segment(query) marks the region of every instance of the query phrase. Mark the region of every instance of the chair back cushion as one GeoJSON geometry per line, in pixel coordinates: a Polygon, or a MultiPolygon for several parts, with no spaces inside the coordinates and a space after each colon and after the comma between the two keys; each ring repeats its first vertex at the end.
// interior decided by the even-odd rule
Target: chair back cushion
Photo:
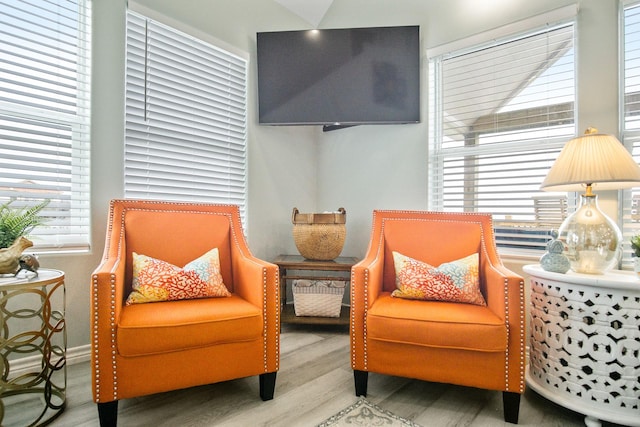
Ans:
{"type": "Polygon", "coordinates": [[[482,216],[474,215],[464,216],[439,213],[427,214],[410,218],[387,218],[383,219],[384,269],[383,289],[390,292],[395,289],[395,271],[393,257],[393,250],[407,256],[425,262],[434,266],[460,259],[478,252],[481,265],[487,255],[484,249],[484,224],[480,221],[471,221],[474,217],[482,218],[482,216]]]}
{"type": "Polygon", "coordinates": [[[230,237],[230,221],[228,214],[205,211],[196,211],[158,210],[142,208],[131,208],[123,212],[124,237],[126,242],[126,279],[127,287],[126,294],[130,293],[132,280],[132,252],[143,254],[181,267],[199,257],[214,248],[219,248],[220,270],[225,284],[232,293],[233,280],[231,270],[230,237]]]}

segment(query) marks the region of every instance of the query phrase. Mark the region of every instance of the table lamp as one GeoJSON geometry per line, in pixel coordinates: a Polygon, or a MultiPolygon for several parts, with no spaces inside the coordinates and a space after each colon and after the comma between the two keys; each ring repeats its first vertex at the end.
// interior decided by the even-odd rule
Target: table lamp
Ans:
{"type": "Polygon", "coordinates": [[[569,259],[571,267],[576,273],[601,274],[617,265],[621,254],[622,235],[617,225],[598,208],[597,195],[593,193],[593,187],[599,190],[616,190],[640,185],[640,168],[627,150],[614,136],[600,133],[594,128],[588,128],[583,136],[577,137],[566,143],[541,186],[544,191],[580,191],[586,187],[585,193],[580,195],[580,206],[576,211],[564,220],[558,231],[558,239],[565,244],[565,254],[569,259]]]}

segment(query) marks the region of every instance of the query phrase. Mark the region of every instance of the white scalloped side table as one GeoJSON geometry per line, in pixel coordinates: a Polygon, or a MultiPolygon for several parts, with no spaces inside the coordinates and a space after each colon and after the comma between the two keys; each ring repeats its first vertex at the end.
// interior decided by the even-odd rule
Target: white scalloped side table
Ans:
{"type": "Polygon", "coordinates": [[[545,271],[538,265],[527,265],[522,269],[528,274],[531,287],[530,362],[526,376],[527,384],[534,390],[546,398],[586,416],[585,423],[588,427],[600,425],[600,420],[631,426],[640,426],[640,280],[636,273],[616,270],[600,275],[581,274],[570,272],[563,274],[545,271]]]}

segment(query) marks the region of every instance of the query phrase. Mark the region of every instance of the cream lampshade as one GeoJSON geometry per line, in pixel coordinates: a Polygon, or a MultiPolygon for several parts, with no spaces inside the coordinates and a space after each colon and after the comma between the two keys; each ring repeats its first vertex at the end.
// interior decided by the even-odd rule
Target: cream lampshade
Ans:
{"type": "Polygon", "coordinates": [[[593,192],[592,186],[599,190],[614,190],[640,186],[640,168],[626,149],[614,136],[600,133],[594,128],[588,128],[584,135],[573,139],[566,143],[541,186],[544,191],[581,191],[586,188],[585,194],[580,195],[580,207],[563,222],[558,232],[558,238],[565,244],[565,254],[569,259],[572,269],[579,273],[601,274],[615,266],[620,258],[622,236],[617,224],[598,209],[597,196],[593,192]]]}

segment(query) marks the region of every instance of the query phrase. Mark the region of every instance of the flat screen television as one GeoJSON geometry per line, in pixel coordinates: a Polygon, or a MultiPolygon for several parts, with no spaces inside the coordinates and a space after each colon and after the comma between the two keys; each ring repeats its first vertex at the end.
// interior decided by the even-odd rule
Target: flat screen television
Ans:
{"type": "Polygon", "coordinates": [[[345,126],[367,124],[415,123],[420,121],[420,65],[419,26],[365,28],[267,32],[257,33],[257,51],[259,123],[266,125],[314,125],[345,126]]]}

